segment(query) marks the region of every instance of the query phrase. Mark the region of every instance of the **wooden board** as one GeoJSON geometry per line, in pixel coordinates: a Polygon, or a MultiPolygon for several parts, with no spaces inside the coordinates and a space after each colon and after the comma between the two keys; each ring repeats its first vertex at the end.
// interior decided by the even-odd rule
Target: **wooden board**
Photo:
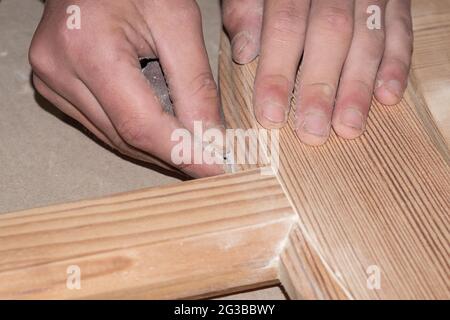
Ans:
{"type": "Polygon", "coordinates": [[[413,0],[413,20],[415,43],[412,71],[411,77],[415,88],[414,92],[425,102],[429,111],[444,137],[448,146],[450,142],[450,53],[450,0],[433,0],[429,1],[417,0],[413,0]]]}
{"type": "MultiPolygon", "coordinates": [[[[449,270],[450,179],[448,149],[444,140],[433,121],[419,92],[413,91],[418,87],[410,86],[405,98],[397,107],[385,107],[374,101],[372,107],[366,132],[359,140],[347,141],[333,135],[326,145],[318,148],[304,145],[297,139],[294,131],[292,110],[288,126],[280,132],[280,162],[279,177],[300,218],[300,231],[307,243],[306,247],[317,257],[321,259],[322,268],[316,268],[321,277],[332,279],[333,286],[338,285],[347,297],[360,299],[383,298],[449,298],[449,270]],[[381,286],[379,290],[371,290],[366,283],[374,268],[380,271],[381,286]]],[[[220,82],[222,101],[227,122],[230,127],[244,128],[259,127],[252,113],[252,91],[257,62],[244,66],[235,65],[231,60],[228,41],[224,35],[221,48],[220,82]]],[[[320,294],[312,293],[311,297],[340,297],[342,294],[331,294],[322,289],[320,294]]],[[[285,285],[292,288],[295,282],[293,274],[288,274],[289,282],[285,285]]],[[[294,296],[303,298],[301,290],[297,289],[294,296]]],[[[425,46],[420,37],[417,46],[425,46]]],[[[298,265],[302,259],[297,259],[293,264],[298,265]]]]}
{"type": "Polygon", "coordinates": [[[278,258],[292,226],[297,219],[276,178],[261,175],[259,169],[235,175],[230,175],[179,184],[173,186],[149,189],[102,199],[79,202],[9,214],[0,215],[0,299],[21,299],[140,298],[188,298],[209,296],[278,283],[278,258]],[[81,290],[69,290],[65,284],[68,278],[67,269],[71,266],[79,266],[81,273],[81,290]]]}

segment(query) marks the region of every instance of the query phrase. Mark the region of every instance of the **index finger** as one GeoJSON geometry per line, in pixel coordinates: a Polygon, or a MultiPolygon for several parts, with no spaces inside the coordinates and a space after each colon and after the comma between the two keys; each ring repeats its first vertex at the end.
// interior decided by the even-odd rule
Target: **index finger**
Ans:
{"type": "MultiPolygon", "coordinates": [[[[79,75],[81,79],[94,95],[110,119],[120,136],[130,145],[153,155],[194,177],[210,176],[220,174],[224,172],[222,165],[218,164],[209,165],[205,164],[196,164],[192,161],[185,163],[174,163],[172,156],[172,151],[180,142],[172,141],[173,134],[179,130],[186,130],[184,126],[173,116],[163,111],[158,99],[142,73],[138,59],[132,47],[118,45],[111,48],[105,48],[99,56],[91,58],[97,64],[91,64],[91,68],[82,70],[79,75]]],[[[192,141],[191,148],[195,147],[192,141]]]]}
{"type": "Polygon", "coordinates": [[[204,43],[200,10],[194,1],[184,1],[183,6],[178,6],[176,2],[161,6],[159,14],[153,18],[157,22],[152,30],[155,41],[156,49],[168,83],[171,97],[173,102],[176,116],[185,127],[192,131],[195,121],[201,121],[204,128],[222,128],[223,126],[220,114],[220,105],[217,87],[213,77],[206,49],[204,43]]]}

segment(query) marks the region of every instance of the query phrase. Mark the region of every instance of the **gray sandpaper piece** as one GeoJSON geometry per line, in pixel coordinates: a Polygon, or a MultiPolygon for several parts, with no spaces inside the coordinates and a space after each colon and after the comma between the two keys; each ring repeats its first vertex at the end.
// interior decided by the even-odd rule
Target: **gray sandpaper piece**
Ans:
{"type": "Polygon", "coordinates": [[[174,113],[172,101],[171,102],[169,91],[163,72],[159,63],[157,60],[150,60],[147,64],[142,71],[144,75],[148,80],[154,91],[162,106],[164,111],[168,113],[173,115],[174,113]]]}

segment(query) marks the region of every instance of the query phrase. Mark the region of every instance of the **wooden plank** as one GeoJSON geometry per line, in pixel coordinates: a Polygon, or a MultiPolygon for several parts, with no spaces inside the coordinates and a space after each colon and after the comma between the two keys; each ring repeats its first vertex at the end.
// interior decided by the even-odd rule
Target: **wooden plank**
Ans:
{"type": "Polygon", "coordinates": [[[450,0],[431,0],[427,1],[419,0],[413,0],[412,10],[415,41],[412,70],[412,78],[414,87],[416,88],[415,93],[424,101],[443,135],[447,144],[447,149],[450,142],[450,114],[449,110],[450,106],[450,60],[449,56],[450,46],[450,0]]]}
{"type": "MultiPolygon", "coordinates": [[[[332,135],[328,143],[321,147],[310,147],[302,144],[295,135],[292,110],[288,125],[280,133],[280,159],[279,178],[300,218],[299,228],[307,243],[296,247],[297,252],[301,252],[303,247],[314,251],[314,256],[321,259],[321,268],[307,267],[316,273],[315,278],[334,279],[333,287],[340,286],[346,297],[362,299],[385,298],[449,298],[449,245],[450,179],[448,151],[443,138],[431,119],[423,101],[417,99],[417,94],[410,85],[405,99],[396,107],[385,107],[374,100],[368,122],[367,131],[359,140],[347,141],[332,135]],[[371,270],[379,270],[381,288],[377,289],[367,285],[371,270]]],[[[236,128],[259,127],[252,113],[252,91],[257,62],[244,66],[232,64],[228,40],[224,36],[222,41],[220,73],[220,84],[225,117],[229,126],[236,128]]],[[[293,297],[302,296],[300,288],[306,284],[284,272],[285,283],[293,297]]],[[[340,294],[325,294],[337,290],[319,290],[323,297],[341,298],[340,294]]],[[[307,258],[303,257],[292,263],[298,264],[307,258]]],[[[320,297],[313,292],[305,297],[320,297]]],[[[317,285],[322,284],[312,280],[317,285]]]]}
{"type": "Polygon", "coordinates": [[[349,293],[345,291],[344,287],[325,263],[315,250],[304,237],[298,226],[292,229],[287,245],[280,256],[280,261],[279,278],[290,298],[295,299],[307,300],[320,299],[348,299],[351,297],[349,293]]]}
{"type": "Polygon", "coordinates": [[[258,169],[234,175],[230,175],[183,183],[167,187],[148,189],[101,199],[78,202],[8,214],[0,216],[0,299],[46,298],[57,299],[88,298],[187,298],[208,296],[277,283],[278,258],[292,225],[297,219],[275,176],[262,176],[258,169]],[[81,273],[81,290],[69,290],[66,286],[68,266],[79,266],[81,273]]]}

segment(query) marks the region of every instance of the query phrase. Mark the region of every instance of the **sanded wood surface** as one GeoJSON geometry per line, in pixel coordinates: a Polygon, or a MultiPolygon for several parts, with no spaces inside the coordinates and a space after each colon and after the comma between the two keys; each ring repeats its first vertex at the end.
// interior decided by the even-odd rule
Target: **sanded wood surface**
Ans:
{"type": "Polygon", "coordinates": [[[278,282],[278,259],[291,228],[297,219],[275,176],[262,176],[258,170],[243,173],[183,183],[172,186],[143,190],[96,200],[85,201],[9,214],[0,215],[0,299],[35,298],[69,299],[80,298],[189,298],[216,295],[278,282]],[[69,290],[66,286],[68,266],[79,266],[81,273],[81,290],[69,290]]]}
{"type": "MultiPolygon", "coordinates": [[[[312,251],[317,268],[308,267],[306,273],[313,272],[316,279],[331,279],[323,282],[310,278],[316,290],[300,276],[286,269],[286,263],[281,268],[288,292],[298,298],[334,297],[365,298],[450,298],[449,285],[449,273],[450,177],[448,151],[444,140],[426,109],[426,102],[418,98],[422,94],[410,86],[404,100],[397,106],[385,107],[374,100],[368,122],[367,132],[358,140],[348,141],[337,137],[334,133],[326,145],[319,147],[310,147],[301,143],[295,135],[293,122],[294,110],[291,111],[289,123],[280,133],[280,160],[279,177],[300,218],[299,230],[306,243],[292,247],[291,252],[301,252],[294,265],[306,259],[302,247],[312,251]],[[367,279],[374,268],[380,271],[381,288],[375,289],[368,288],[367,279]]],[[[222,43],[220,73],[220,82],[224,111],[228,126],[236,128],[259,127],[252,113],[252,91],[257,62],[244,66],[235,65],[231,60],[228,41],[224,35],[222,43]]],[[[426,46],[427,39],[419,37],[416,46],[426,46]]]]}
{"type": "Polygon", "coordinates": [[[315,250],[304,237],[299,227],[293,228],[288,241],[280,257],[280,261],[279,278],[285,289],[291,299],[349,299],[350,296],[340,284],[332,270],[328,270],[322,259],[315,250]]]}
{"type": "Polygon", "coordinates": [[[415,43],[411,76],[413,84],[416,88],[415,92],[425,101],[427,106],[444,137],[448,146],[450,143],[450,36],[450,0],[433,0],[429,1],[417,0],[413,0],[413,20],[415,43]]]}

